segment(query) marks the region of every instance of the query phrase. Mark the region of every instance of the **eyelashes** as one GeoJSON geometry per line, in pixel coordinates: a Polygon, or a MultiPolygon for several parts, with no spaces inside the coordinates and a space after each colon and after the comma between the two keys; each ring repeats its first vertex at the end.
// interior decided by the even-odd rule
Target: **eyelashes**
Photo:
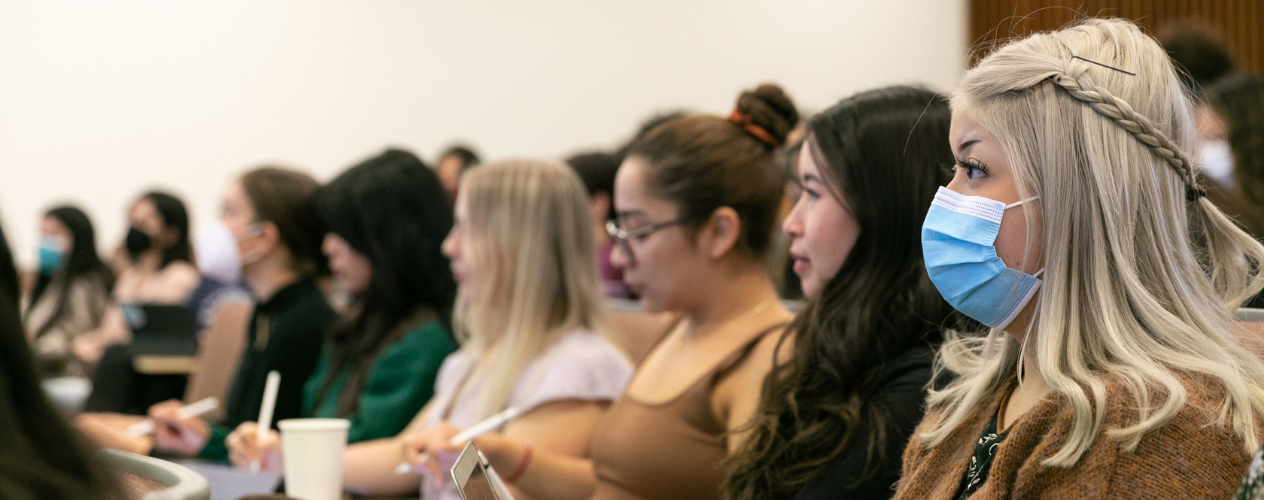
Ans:
{"type": "Polygon", "coordinates": [[[950,168],[964,170],[968,179],[974,180],[977,174],[987,175],[988,171],[987,167],[984,163],[972,157],[964,160],[957,159],[955,164],[950,168]]]}

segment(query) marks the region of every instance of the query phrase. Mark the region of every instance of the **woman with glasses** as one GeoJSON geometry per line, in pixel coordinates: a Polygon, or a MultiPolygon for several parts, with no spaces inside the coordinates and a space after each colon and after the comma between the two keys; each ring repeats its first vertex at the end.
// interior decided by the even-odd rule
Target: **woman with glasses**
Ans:
{"type": "Polygon", "coordinates": [[[723,498],[723,462],[741,447],[746,428],[759,403],[761,383],[773,365],[778,340],[792,315],[782,307],[764,258],[770,246],[785,182],[773,153],[799,118],[791,101],[777,86],[766,85],[742,94],[729,118],[703,115],[682,116],[663,123],[633,143],[616,177],[615,192],[616,221],[606,228],[619,245],[612,258],[647,311],[672,313],[661,338],[642,361],[628,386],[592,434],[587,458],[565,457],[502,438],[473,440],[493,465],[518,490],[532,498],[585,499],[723,498]]]}

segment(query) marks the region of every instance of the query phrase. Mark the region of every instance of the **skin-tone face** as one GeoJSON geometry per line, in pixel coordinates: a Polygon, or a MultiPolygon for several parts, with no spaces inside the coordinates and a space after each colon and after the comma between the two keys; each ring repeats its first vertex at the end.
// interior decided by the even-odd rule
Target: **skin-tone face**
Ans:
{"type": "Polygon", "coordinates": [[[810,142],[802,148],[797,162],[799,181],[802,189],[798,199],[782,225],[782,229],[791,238],[790,255],[794,262],[794,271],[800,278],[802,291],[806,297],[814,297],[839,271],[855,244],[860,232],[859,224],[837,195],[837,189],[831,189],[821,171],[812,152],[813,147],[810,142]]]}
{"type": "Polygon", "coordinates": [[[460,177],[463,164],[460,158],[454,155],[449,155],[440,159],[436,166],[436,174],[439,178],[444,189],[448,193],[451,198],[455,199],[458,190],[460,177]]]}
{"type": "Polygon", "coordinates": [[[373,268],[367,256],[357,251],[345,240],[335,233],[331,232],[326,234],[322,246],[322,252],[326,255],[333,278],[341,289],[354,294],[358,294],[366,292],[371,281],[373,268]]]}
{"type": "Polygon", "coordinates": [[[452,273],[459,286],[459,293],[462,297],[467,299],[480,296],[481,284],[484,280],[479,279],[478,266],[474,264],[473,242],[465,233],[468,227],[468,204],[465,196],[458,195],[454,211],[454,223],[452,229],[443,242],[441,250],[450,260],[452,273]]]}
{"type": "Polygon", "coordinates": [[[221,207],[221,220],[236,240],[240,259],[244,268],[248,268],[268,255],[278,246],[279,238],[275,225],[270,222],[258,223],[256,211],[245,192],[240,181],[234,181],[228,187],[223,196],[221,207]]]}
{"type": "Polygon", "coordinates": [[[1197,127],[1199,131],[1201,141],[1206,142],[1222,141],[1227,140],[1227,129],[1223,120],[1210,106],[1202,105],[1197,108],[1195,116],[1197,127]]]}
{"type": "MultiPolygon", "coordinates": [[[[1020,201],[1017,183],[1009,162],[996,139],[969,116],[969,108],[953,110],[949,139],[957,163],[953,179],[947,187],[959,194],[984,197],[1007,204],[1020,201]]],[[[1039,200],[1031,200],[1005,211],[994,245],[998,255],[1007,267],[1032,274],[1043,268],[1042,216],[1039,210],[1039,200]],[[1036,226],[1031,228],[1029,241],[1026,215],[1029,211],[1033,215],[1036,226]]],[[[1012,335],[1022,335],[1031,321],[1036,299],[1032,299],[1005,330],[1012,335]]]]}
{"type": "MultiPolygon", "coordinates": [[[[717,209],[709,221],[692,234],[683,226],[674,224],[627,242],[632,255],[621,245],[617,245],[611,255],[612,264],[623,269],[625,283],[640,296],[644,308],[650,312],[689,309],[702,302],[704,290],[713,278],[708,276],[736,245],[740,225],[736,213],[729,207],[717,209]]],[[[651,225],[672,221],[679,216],[679,210],[673,202],[654,195],[647,188],[647,166],[640,157],[632,156],[625,160],[617,174],[615,188],[615,206],[620,228],[630,232],[651,225]]]]}
{"type": "Polygon", "coordinates": [[[151,237],[153,244],[147,253],[159,253],[164,249],[170,246],[177,236],[171,229],[167,228],[153,203],[145,198],[134,204],[129,213],[129,222],[130,226],[138,229],[151,237]]]}
{"type": "Polygon", "coordinates": [[[41,221],[40,230],[40,235],[58,242],[62,251],[67,251],[73,246],[73,235],[67,227],[57,219],[53,217],[46,217],[41,221]]]}
{"type": "Polygon", "coordinates": [[[612,202],[610,194],[603,192],[598,192],[593,194],[589,198],[589,215],[593,223],[593,227],[597,229],[594,233],[596,246],[600,248],[606,245],[609,240],[609,236],[605,229],[605,225],[609,212],[610,206],[612,202]]]}

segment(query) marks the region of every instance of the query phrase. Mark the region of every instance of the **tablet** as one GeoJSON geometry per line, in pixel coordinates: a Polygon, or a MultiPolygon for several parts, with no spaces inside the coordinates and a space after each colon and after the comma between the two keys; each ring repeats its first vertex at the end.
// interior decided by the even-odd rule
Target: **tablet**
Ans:
{"type": "Polygon", "coordinates": [[[139,304],[127,304],[122,306],[124,316],[132,332],[133,348],[136,355],[147,356],[194,356],[198,349],[197,335],[199,328],[195,312],[187,307],[179,305],[139,304]]]}
{"type": "Polygon", "coordinates": [[[503,500],[496,492],[487,465],[483,463],[477,450],[471,440],[466,445],[451,470],[452,477],[462,500],[503,500]]]}

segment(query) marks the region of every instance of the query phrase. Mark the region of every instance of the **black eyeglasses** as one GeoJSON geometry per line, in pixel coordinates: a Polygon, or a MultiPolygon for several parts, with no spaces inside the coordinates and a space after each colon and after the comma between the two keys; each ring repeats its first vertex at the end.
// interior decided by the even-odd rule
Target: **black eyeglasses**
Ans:
{"type": "Polygon", "coordinates": [[[616,221],[612,220],[607,222],[606,227],[607,233],[616,241],[627,256],[630,263],[635,264],[636,260],[629,243],[630,240],[635,240],[642,239],[660,230],[687,222],[687,218],[682,216],[668,221],[650,224],[629,231],[621,229],[616,221]]]}

